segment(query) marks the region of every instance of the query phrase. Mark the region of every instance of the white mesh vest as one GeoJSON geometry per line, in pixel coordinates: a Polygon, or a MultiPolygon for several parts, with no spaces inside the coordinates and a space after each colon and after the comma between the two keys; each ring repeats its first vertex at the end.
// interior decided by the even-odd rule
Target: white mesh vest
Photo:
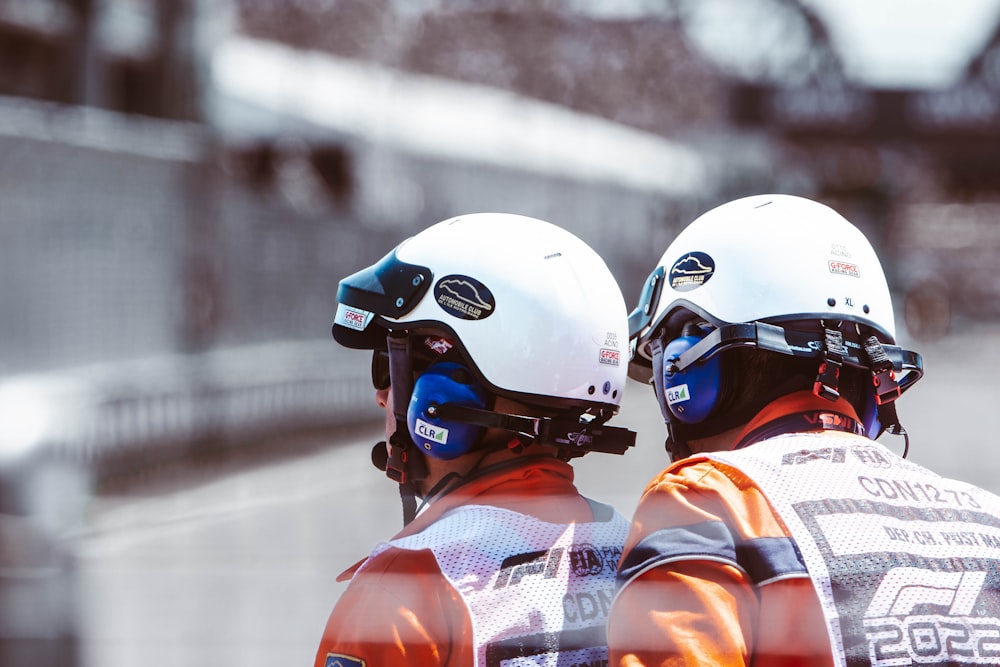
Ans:
{"type": "Polygon", "coordinates": [[[836,663],[844,667],[919,665],[1000,665],[1000,498],[968,484],[944,478],[898,456],[885,447],[859,436],[829,437],[817,433],[780,436],[736,451],[714,453],[706,456],[742,471],[760,487],[794,538],[823,606],[836,663]]]}
{"type": "Polygon", "coordinates": [[[606,626],[608,609],[614,592],[616,570],[629,522],[616,511],[607,521],[575,524],[552,524],[516,512],[488,506],[467,506],[454,509],[420,533],[376,546],[372,558],[390,547],[410,550],[431,549],[444,575],[460,594],[470,612],[478,667],[603,667],[607,665],[606,626]]]}

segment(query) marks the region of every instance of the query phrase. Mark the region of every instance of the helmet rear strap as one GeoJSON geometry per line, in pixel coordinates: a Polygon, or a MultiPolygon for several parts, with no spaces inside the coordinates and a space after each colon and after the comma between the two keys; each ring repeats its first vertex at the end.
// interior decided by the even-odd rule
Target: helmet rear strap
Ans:
{"type": "Polygon", "coordinates": [[[385,470],[388,477],[399,484],[403,513],[404,526],[410,523],[416,516],[416,492],[415,483],[425,478],[427,473],[426,463],[422,455],[413,442],[407,426],[407,409],[412,391],[413,379],[409,337],[403,333],[390,333],[387,339],[391,388],[393,399],[393,414],[396,426],[392,435],[389,439],[389,454],[385,470]]]}
{"type": "MultiPolygon", "coordinates": [[[[840,396],[840,374],[846,350],[842,331],[838,328],[833,330],[823,322],[824,336],[821,360],[817,371],[817,375],[813,387],[813,393],[817,396],[830,401],[836,401],[840,396]]],[[[842,321],[837,327],[843,326],[842,321]]]]}

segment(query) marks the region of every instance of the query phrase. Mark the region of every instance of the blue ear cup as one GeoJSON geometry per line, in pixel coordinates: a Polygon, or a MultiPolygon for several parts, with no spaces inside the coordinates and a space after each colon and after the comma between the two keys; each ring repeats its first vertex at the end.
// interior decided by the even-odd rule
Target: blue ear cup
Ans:
{"type": "Polygon", "coordinates": [[[431,366],[416,379],[407,412],[407,424],[412,439],[420,450],[437,459],[449,460],[467,453],[476,443],[484,429],[480,426],[442,419],[434,414],[434,406],[454,404],[466,407],[485,409],[487,396],[485,391],[478,383],[469,369],[456,362],[439,362],[431,366]]]}
{"type": "Polygon", "coordinates": [[[663,352],[663,398],[670,413],[680,422],[687,424],[697,424],[708,418],[718,402],[722,378],[719,355],[693,365],[682,371],[677,370],[676,364],[680,356],[702,339],[696,336],[681,336],[667,344],[663,352]]]}

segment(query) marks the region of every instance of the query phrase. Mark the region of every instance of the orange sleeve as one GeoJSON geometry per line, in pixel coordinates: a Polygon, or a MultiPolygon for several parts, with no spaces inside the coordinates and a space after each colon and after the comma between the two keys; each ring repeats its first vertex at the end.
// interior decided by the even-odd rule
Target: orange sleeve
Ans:
{"type": "Polygon", "coordinates": [[[711,563],[690,561],[673,567],[659,567],[646,572],[623,589],[615,601],[608,627],[608,637],[610,648],[610,664],[630,667],[660,665],[711,665],[721,667],[746,666],[751,637],[747,631],[754,623],[748,611],[753,591],[740,583],[741,577],[736,568],[711,563]]]}
{"type": "Polygon", "coordinates": [[[791,539],[760,490],[733,470],[702,462],[673,467],[650,484],[639,503],[620,564],[620,589],[611,609],[608,626],[610,664],[620,667],[694,665],[777,667],[833,665],[820,603],[791,539]]]}
{"type": "Polygon", "coordinates": [[[390,549],[369,563],[351,582],[338,601],[329,618],[315,660],[315,667],[326,667],[329,655],[348,657],[341,664],[386,665],[411,665],[417,667],[442,667],[473,664],[473,656],[471,623],[461,598],[440,572],[436,560],[430,551],[405,551],[390,549]]]}

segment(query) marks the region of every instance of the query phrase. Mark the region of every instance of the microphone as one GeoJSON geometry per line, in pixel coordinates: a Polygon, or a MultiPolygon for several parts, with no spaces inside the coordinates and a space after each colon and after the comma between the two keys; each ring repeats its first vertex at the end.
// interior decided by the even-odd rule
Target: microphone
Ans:
{"type": "Polygon", "coordinates": [[[374,445],[371,454],[371,459],[374,466],[382,472],[386,472],[388,464],[389,454],[386,441],[380,441],[374,445]]]}

